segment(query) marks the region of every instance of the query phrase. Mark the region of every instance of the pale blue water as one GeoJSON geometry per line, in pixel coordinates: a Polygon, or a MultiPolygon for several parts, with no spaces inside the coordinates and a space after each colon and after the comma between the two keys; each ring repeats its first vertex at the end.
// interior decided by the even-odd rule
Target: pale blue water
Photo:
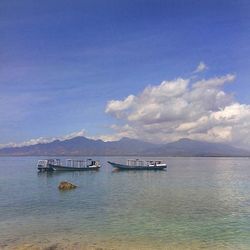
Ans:
{"type": "Polygon", "coordinates": [[[37,157],[1,157],[0,162],[0,248],[10,249],[17,245],[29,242],[37,244],[50,244],[55,242],[68,245],[112,245],[113,249],[126,246],[124,249],[134,248],[165,249],[170,245],[185,250],[189,245],[193,249],[205,248],[212,249],[250,249],[250,158],[163,158],[168,164],[168,171],[144,172],[112,172],[112,168],[107,164],[107,160],[124,162],[126,158],[113,157],[95,157],[102,162],[102,169],[98,172],[70,172],[66,173],[38,174],[36,168],[37,157]],[[79,186],[76,190],[60,192],[57,187],[62,180],[67,180],[79,186]]]}

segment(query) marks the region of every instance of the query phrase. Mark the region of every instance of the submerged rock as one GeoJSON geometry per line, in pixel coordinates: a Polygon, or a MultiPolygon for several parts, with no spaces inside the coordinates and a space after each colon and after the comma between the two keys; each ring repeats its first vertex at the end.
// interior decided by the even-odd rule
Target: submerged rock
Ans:
{"type": "Polygon", "coordinates": [[[77,186],[71,183],[66,181],[62,181],[59,185],[58,188],[61,190],[68,190],[75,189],[77,186]]]}
{"type": "Polygon", "coordinates": [[[44,248],[43,250],[54,250],[61,249],[58,243],[54,243],[56,244],[53,244],[44,248]]]}

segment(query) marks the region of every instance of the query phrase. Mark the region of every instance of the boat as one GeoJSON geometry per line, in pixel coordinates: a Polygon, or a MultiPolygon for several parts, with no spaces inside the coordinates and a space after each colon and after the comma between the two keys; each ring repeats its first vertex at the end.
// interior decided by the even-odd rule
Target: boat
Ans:
{"type": "Polygon", "coordinates": [[[158,160],[156,161],[145,161],[137,159],[133,160],[127,160],[127,164],[113,163],[115,162],[108,161],[108,162],[111,166],[120,170],[163,170],[167,168],[167,165],[158,160]]]}
{"type": "Polygon", "coordinates": [[[95,160],[90,159],[84,160],[79,160],[67,159],[65,164],[62,163],[60,159],[47,159],[43,160],[39,160],[37,165],[38,171],[42,172],[59,171],[82,171],[99,170],[100,166],[100,162],[95,160]]]}

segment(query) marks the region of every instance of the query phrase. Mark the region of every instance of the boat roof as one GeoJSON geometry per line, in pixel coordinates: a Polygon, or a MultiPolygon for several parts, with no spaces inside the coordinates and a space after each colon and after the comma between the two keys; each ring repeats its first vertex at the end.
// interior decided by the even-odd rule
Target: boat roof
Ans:
{"type": "Polygon", "coordinates": [[[46,161],[53,160],[61,160],[57,158],[48,158],[46,159],[41,159],[38,161],[45,161],[48,160],[46,161]]]}
{"type": "Polygon", "coordinates": [[[158,162],[162,160],[151,160],[137,159],[128,159],[128,161],[140,161],[153,162],[158,162]]]}

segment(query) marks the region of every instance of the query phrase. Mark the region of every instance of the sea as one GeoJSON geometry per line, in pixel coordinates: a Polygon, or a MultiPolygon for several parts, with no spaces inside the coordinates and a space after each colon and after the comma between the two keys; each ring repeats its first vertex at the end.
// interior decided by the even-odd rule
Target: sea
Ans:
{"type": "Polygon", "coordinates": [[[168,166],[166,171],[116,171],[106,161],[125,163],[128,157],[91,157],[100,161],[102,166],[98,172],[65,172],[37,173],[37,161],[45,157],[0,157],[0,249],[94,249],[98,250],[107,249],[197,249],[250,249],[250,158],[182,157],[150,158],[150,160],[163,160],[168,166]],[[61,181],[68,181],[78,186],[75,190],[59,191],[58,186],[61,181]]]}

